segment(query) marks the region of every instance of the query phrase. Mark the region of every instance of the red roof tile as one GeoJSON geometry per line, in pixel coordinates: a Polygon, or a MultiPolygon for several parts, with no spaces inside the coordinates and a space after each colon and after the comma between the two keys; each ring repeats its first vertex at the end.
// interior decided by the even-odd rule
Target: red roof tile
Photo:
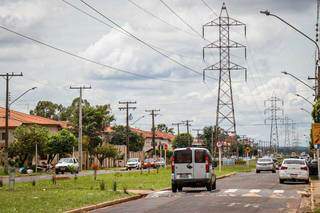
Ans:
{"type": "MultiPolygon", "coordinates": [[[[52,126],[56,126],[63,127],[63,125],[61,122],[39,116],[31,115],[24,113],[12,110],[10,110],[9,125],[10,128],[15,127],[17,127],[23,124],[34,124],[52,126]]],[[[4,128],[5,126],[5,108],[1,107],[0,108],[0,128],[4,128]]]]}

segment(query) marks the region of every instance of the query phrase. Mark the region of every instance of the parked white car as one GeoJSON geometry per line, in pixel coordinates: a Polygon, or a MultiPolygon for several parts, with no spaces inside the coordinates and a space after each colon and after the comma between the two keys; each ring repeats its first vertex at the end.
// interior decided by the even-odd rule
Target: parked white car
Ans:
{"type": "Polygon", "coordinates": [[[207,149],[203,148],[187,147],[189,148],[183,148],[175,149],[173,155],[171,164],[172,170],[172,192],[182,191],[182,187],[206,187],[208,191],[216,188],[216,176],[214,172],[212,157],[210,153],[207,149]]]}
{"type": "Polygon", "coordinates": [[[70,170],[70,169],[72,166],[77,174],[79,171],[79,167],[80,167],[77,159],[75,158],[61,158],[55,166],[55,171],[57,175],[60,171],[63,175],[64,172],[73,172],[71,171],[70,170]]]}
{"type": "Polygon", "coordinates": [[[126,168],[127,170],[136,169],[140,169],[141,167],[141,161],[140,163],[139,158],[129,158],[126,164],[126,168]]]}
{"type": "Polygon", "coordinates": [[[273,171],[271,172],[276,173],[276,167],[274,162],[272,158],[266,157],[262,158],[259,158],[256,164],[256,173],[260,173],[260,171],[273,171]]]}
{"type": "Polygon", "coordinates": [[[279,170],[279,182],[282,183],[287,180],[293,180],[304,181],[307,183],[309,183],[309,170],[305,160],[303,159],[290,158],[288,159],[284,159],[279,170]]]}

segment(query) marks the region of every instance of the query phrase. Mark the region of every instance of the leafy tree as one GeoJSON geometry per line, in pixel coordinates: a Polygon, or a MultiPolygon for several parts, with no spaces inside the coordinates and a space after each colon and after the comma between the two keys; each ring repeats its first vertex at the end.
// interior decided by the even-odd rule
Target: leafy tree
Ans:
{"type": "Polygon", "coordinates": [[[37,125],[32,125],[31,126],[23,125],[21,126],[16,128],[14,132],[15,141],[9,145],[9,156],[12,158],[16,157],[18,160],[20,164],[24,164],[28,159],[28,163],[29,167],[32,163],[32,160],[35,154],[35,147],[37,143],[37,146],[39,155],[43,154],[44,150],[49,138],[49,132],[47,128],[41,127],[37,125]]]}
{"type": "Polygon", "coordinates": [[[96,156],[99,161],[101,168],[104,160],[104,159],[109,158],[115,159],[116,158],[118,154],[118,150],[114,146],[110,144],[105,143],[100,146],[96,147],[94,151],[94,155],[96,156]]]}
{"type": "Polygon", "coordinates": [[[175,137],[173,141],[173,147],[176,148],[181,148],[188,147],[191,142],[192,144],[193,139],[192,135],[187,133],[181,133],[181,134],[175,137]]]}
{"type": "Polygon", "coordinates": [[[320,100],[318,99],[315,103],[313,107],[312,114],[313,119],[315,123],[320,123],[320,100]]]}
{"type": "Polygon", "coordinates": [[[161,123],[163,124],[158,124],[156,128],[157,131],[161,131],[161,132],[174,134],[174,128],[170,128],[165,125],[167,124],[165,124],[161,123]]]}
{"type": "Polygon", "coordinates": [[[52,136],[50,138],[45,149],[45,153],[48,154],[48,164],[52,162],[52,161],[58,153],[61,156],[63,156],[72,152],[73,151],[73,147],[75,147],[77,143],[77,139],[76,138],[72,133],[65,129],[60,131],[59,132],[52,136]]]}
{"type": "Polygon", "coordinates": [[[62,120],[62,115],[66,109],[66,108],[61,105],[53,103],[54,102],[48,101],[39,101],[36,106],[35,109],[30,111],[30,114],[52,119],[57,120],[62,120]]]}
{"type": "MultiPolygon", "coordinates": [[[[120,125],[113,127],[113,131],[111,134],[111,139],[110,143],[116,145],[126,145],[126,127],[121,125],[120,125]]],[[[144,144],[144,138],[140,135],[130,130],[129,131],[129,150],[132,151],[142,151],[144,144]]]]}

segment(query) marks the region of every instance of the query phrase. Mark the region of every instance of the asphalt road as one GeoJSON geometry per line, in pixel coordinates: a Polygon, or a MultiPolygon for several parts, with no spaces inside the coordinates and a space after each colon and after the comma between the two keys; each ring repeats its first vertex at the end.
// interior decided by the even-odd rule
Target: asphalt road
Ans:
{"type": "Polygon", "coordinates": [[[301,195],[309,186],[302,183],[293,183],[279,184],[278,178],[278,174],[266,173],[263,172],[259,174],[253,173],[245,173],[239,174],[223,179],[217,181],[217,189],[209,193],[203,189],[184,188],[183,192],[175,193],[168,191],[155,192],[141,199],[93,211],[95,213],[138,213],[142,212],[155,213],[194,213],[215,212],[219,213],[240,212],[248,213],[255,212],[263,213],[288,212],[295,212],[299,207],[301,200],[301,195]]]}

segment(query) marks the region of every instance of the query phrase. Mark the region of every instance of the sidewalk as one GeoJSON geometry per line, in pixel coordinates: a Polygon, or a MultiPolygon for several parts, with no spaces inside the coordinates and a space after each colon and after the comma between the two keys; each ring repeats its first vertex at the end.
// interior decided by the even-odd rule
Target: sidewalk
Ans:
{"type": "Polygon", "coordinates": [[[311,191],[311,208],[312,212],[320,212],[320,180],[311,180],[310,193],[311,191]]]}

